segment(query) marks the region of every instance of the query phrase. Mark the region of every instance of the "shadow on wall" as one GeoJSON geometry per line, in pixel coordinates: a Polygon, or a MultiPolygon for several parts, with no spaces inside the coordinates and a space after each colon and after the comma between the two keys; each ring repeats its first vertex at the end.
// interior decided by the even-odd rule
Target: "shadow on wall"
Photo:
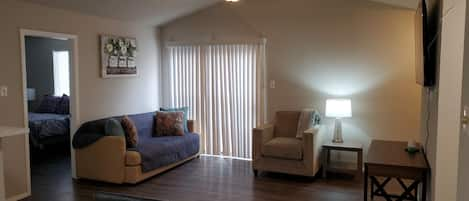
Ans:
{"type": "MultiPolygon", "coordinates": [[[[326,100],[330,98],[350,98],[352,102],[353,117],[345,119],[343,121],[344,138],[346,142],[358,142],[363,143],[366,157],[368,147],[372,139],[376,139],[400,141],[419,140],[420,133],[414,131],[415,125],[401,122],[418,122],[420,117],[418,113],[412,112],[420,108],[414,108],[414,101],[419,99],[419,94],[408,93],[403,97],[402,91],[395,90],[395,87],[401,88],[405,88],[406,83],[401,81],[396,80],[394,75],[383,73],[374,74],[373,72],[365,71],[346,72],[335,74],[330,69],[323,72],[317,71],[314,77],[319,79],[301,80],[297,79],[277,80],[277,88],[273,89],[269,89],[269,96],[268,100],[276,100],[275,104],[269,104],[269,116],[271,121],[274,119],[276,111],[285,110],[300,110],[304,108],[313,108],[318,110],[323,116],[323,124],[328,128],[328,132],[327,140],[331,140],[333,131],[333,119],[324,117],[326,100]],[[317,88],[317,86],[325,86],[321,88],[317,88]],[[293,100],[295,104],[291,104],[293,100]]],[[[347,160],[350,157],[343,157],[347,160]]]]}

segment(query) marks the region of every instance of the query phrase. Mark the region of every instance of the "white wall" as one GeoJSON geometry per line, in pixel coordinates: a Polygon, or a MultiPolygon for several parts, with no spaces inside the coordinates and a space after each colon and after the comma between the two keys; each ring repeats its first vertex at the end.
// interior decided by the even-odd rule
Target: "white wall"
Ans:
{"type": "Polygon", "coordinates": [[[169,23],[161,27],[162,41],[202,42],[213,41],[233,41],[254,40],[265,36],[267,40],[267,69],[268,79],[276,81],[276,89],[268,89],[268,112],[271,119],[277,110],[291,110],[309,107],[315,107],[324,113],[326,99],[332,97],[347,97],[353,100],[353,118],[346,120],[344,124],[344,136],[346,141],[360,141],[367,146],[371,139],[403,140],[420,139],[420,109],[421,87],[415,83],[415,51],[414,12],[368,1],[332,0],[250,0],[232,4],[222,3],[192,15],[169,23]]]}
{"type": "MultiPolygon", "coordinates": [[[[0,23],[2,27],[0,33],[0,52],[2,62],[0,66],[0,85],[5,85],[9,87],[9,97],[0,97],[0,125],[23,126],[23,104],[19,30],[20,28],[72,34],[78,36],[79,60],[79,102],[80,106],[79,121],[83,122],[103,117],[122,114],[146,112],[156,110],[159,106],[159,49],[157,32],[155,28],[142,25],[138,23],[123,22],[78,14],[73,12],[43,7],[14,0],[2,0],[0,7],[0,23]],[[136,37],[138,42],[138,77],[128,78],[100,79],[100,55],[99,34],[107,34],[136,37]]],[[[25,162],[20,160],[25,155],[24,151],[25,141],[20,138],[13,138],[5,140],[5,155],[7,176],[7,195],[11,195],[24,192],[26,177],[25,162]]]]}

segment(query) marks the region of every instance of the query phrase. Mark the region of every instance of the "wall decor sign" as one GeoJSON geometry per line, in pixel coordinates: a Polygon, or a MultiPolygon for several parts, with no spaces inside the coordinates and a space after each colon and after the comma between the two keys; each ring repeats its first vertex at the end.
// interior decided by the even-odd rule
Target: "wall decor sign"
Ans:
{"type": "Polygon", "coordinates": [[[101,48],[102,70],[102,78],[135,76],[137,75],[137,45],[136,38],[123,37],[106,35],[101,35],[101,48]]]}

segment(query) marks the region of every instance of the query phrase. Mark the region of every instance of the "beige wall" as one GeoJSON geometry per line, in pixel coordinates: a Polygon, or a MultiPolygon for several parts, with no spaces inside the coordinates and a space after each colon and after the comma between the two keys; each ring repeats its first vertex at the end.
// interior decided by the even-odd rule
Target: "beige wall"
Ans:
{"type": "Polygon", "coordinates": [[[268,91],[268,110],[270,118],[276,111],[315,107],[324,113],[325,99],[333,97],[344,97],[351,98],[353,103],[353,118],[346,120],[344,126],[345,139],[351,141],[359,141],[367,145],[371,139],[404,140],[420,139],[420,111],[421,87],[416,84],[414,71],[415,57],[414,12],[367,1],[333,0],[324,1],[314,0],[250,0],[231,5],[222,3],[192,15],[169,23],[161,27],[161,34],[163,41],[196,42],[253,40],[264,36],[268,39],[267,48],[268,80],[276,80],[276,88],[268,91]]]}
{"type": "MultiPolygon", "coordinates": [[[[0,53],[1,57],[0,72],[0,85],[5,85],[9,87],[9,97],[0,97],[0,125],[23,126],[22,80],[21,67],[19,29],[22,28],[78,35],[79,61],[79,86],[80,122],[118,114],[135,113],[152,111],[159,107],[159,47],[155,28],[132,23],[109,20],[92,16],[87,16],[67,11],[58,10],[20,2],[13,0],[3,0],[0,4],[0,23],[2,27],[0,33],[0,53]],[[138,77],[130,78],[100,79],[99,34],[108,34],[137,37],[139,50],[138,59],[138,67],[139,73],[138,77]]],[[[24,140],[20,139],[7,139],[5,145],[6,171],[13,171],[7,179],[7,195],[23,192],[22,184],[12,185],[16,183],[22,183],[26,178],[23,161],[16,161],[23,156],[24,140]]]]}

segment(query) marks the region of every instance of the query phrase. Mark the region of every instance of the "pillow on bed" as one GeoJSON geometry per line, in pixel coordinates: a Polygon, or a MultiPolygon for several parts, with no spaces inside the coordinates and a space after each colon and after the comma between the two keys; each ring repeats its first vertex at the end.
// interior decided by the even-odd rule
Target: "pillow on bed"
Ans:
{"type": "Polygon", "coordinates": [[[57,106],[56,113],[59,114],[70,114],[70,99],[68,95],[64,94],[61,98],[61,100],[59,104],[57,106]]]}
{"type": "Polygon", "coordinates": [[[156,112],[155,125],[155,132],[156,136],[183,136],[184,134],[184,124],[183,126],[184,113],[182,112],[158,112],[160,111],[156,112]]]}
{"type": "Polygon", "coordinates": [[[128,116],[123,116],[125,117],[121,120],[121,124],[125,132],[126,141],[127,147],[132,148],[136,148],[138,143],[138,131],[134,123],[128,116]]]}
{"type": "Polygon", "coordinates": [[[47,95],[45,95],[42,100],[41,103],[36,111],[36,113],[56,113],[57,109],[57,107],[60,103],[62,99],[62,97],[53,96],[47,95]]]}

